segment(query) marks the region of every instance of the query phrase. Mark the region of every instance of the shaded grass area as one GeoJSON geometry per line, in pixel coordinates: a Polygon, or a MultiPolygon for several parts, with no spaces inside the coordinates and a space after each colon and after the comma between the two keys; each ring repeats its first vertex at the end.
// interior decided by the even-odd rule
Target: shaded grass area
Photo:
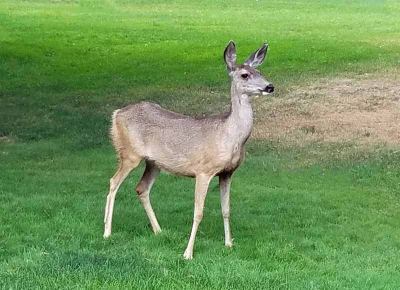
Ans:
{"type": "Polygon", "coordinates": [[[179,112],[201,115],[223,110],[228,103],[229,84],[222,58],[223,49],[230,39],[236,40],[240,61],[267,39],[270,45],[267,61],[260,70],[277,87],[276,98],[305,81],[342,74],[358,74],[397,67],[399,63],[399,3],[392,1],[232,1],[173,1],[4,1],[0,3],[0,173],[0,288],[9,289],[277,289],[397,289],[400,253],[399,208],[399,151],[379,148],[371,151],[354,147],[351,143],[328,144],[312,143],[304,147],[283,147],[278,143],[263,141],[249,143],[247,160],[235,175],[232,187],[232,226],[235,247],[229,250],[223,246],[223,228],[216,180],[211,183],[204,217],[196,241],[194,261],[184,261],[182,257],[191,228],[193,207],[194,180],[162,174],[153,187],[152,201],[163,231],[160,235],[153,235],[142,207],[133,190],[144,168],[136,169],[118,194],[111,240],[102,240],[104,206],[109,180],[116,168],[116,160],[108,139],[109,116],[113,110],[128,103],[147,99],[179,112]]]}
{"type": "MultiPolygon", "coordinates": [[[[270,81],[277,84],[278,93],[289,84],[321,76],[333,75],[345,71],[359,73],[399,64],[398,36],[400,28],[397,18],[400,8],[395,2],[361,1],[350,4],[344,1],[299,1],[295,2],[277,1],[235,1],[228,5],[225,1],[203,1],[195,3],[188,1],[169,2],[125,1],[3,1],[0,5],[1,45],[0,56],[2,60],[0,64],[2,109],[0,132],[3,136],[13,135],[25,141],[37,140],[64,135],[70,138],[79,139],[76,130],[94,127],[84,133],[93,135],[88,147],[96,146],[95,140],[100,140],[98,145],[106,139],[105,131],[97,129],[97,125],[103,127],[107,124],[103,116],[108,116],[112,110],[125,104],[143,99],[151,99],[169,108],[188,113],[201,114],[204,95],[193,93],[199,90],[208,91],[210,87],[225,95],[229,84],[222,59],[223,48],[231,38],[237,43],[240,62],[264,41],[269,41],[270,49],[266,63],[261,69],[270,81]]],[[[221,109],[221,98],[212,98],[207,101],[214,112],[221,109]]]]}

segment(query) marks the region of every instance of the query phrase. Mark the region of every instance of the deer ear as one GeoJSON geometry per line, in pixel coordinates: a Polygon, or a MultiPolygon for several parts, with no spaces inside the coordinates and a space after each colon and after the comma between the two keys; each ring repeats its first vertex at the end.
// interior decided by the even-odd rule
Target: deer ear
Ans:
{"type": "Polygon", "coordinates": [[[237,58],[235,45],[233,41],[231,40],[225,49],[224,54],[224,59],[227,66],[227,71],[230,75],[236,65],[236,58],[237,58]]]}
{"type": "Polygon", "coordinates": [[[249,66],[253,68],[255,68],[263,63],[264,60],[267,52],[268,46],[269,45],[265,43],[262,47],[250,55],[244,64],[249,66]]]}

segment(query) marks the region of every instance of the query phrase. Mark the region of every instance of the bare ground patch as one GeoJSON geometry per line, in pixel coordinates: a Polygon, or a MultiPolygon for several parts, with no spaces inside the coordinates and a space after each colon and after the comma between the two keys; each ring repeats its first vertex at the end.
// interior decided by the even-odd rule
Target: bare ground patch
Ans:
{"type": "Polygon", "coordinates": [[[392,147],[400,147],[400,79],[398,74],[392,73],[369,74],[351,78],[344,78],[324,79],[312,84],[290,90],[285,94],[272,98],[267,101],[258,99],[255,107],[256,111],[256,122],[253,134],[253,139],[277,141],[286,145],[304,145],[314,142],[332,143],[343,142],[350,142],[363,147],[375,147],[379,145],[386,145],[392,147]]]}

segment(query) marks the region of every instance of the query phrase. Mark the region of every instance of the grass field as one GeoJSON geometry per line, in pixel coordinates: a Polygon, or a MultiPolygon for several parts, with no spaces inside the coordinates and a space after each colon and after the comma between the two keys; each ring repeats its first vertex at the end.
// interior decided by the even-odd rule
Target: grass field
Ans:
{"type": "Polygon", "coordinates": [[[400,4],[396,1],[277,1],[135,1],[121,0],[87,1],[3,0],[0,7],[0,289],[398,289],[400,285],[400,144],[398,79],[400,62],[400,4]],[[232,249],[225,248],[217,182],[211,184],[195,247],[194,260],[186,262],[182,257],[192,225],[194,180],[163,173],[152,188],[152,203],[163,231],[157,237],[152,234],[147,218],[133,189],[144,169],[136,169],[117,195],[111,239],[103,240],[103,212],[110,178],[116,170],[117,162],[108,135],[110,112],[126,104],[142,100],[149,100],[183,113],[201,115],[221,112],[229,103],[229,82],[221,54],[230,39],[235,40],[240,62],[265,41],[270,45],[266,61],[260,70],[277,89],[272,97],[255,99],[256,123],[255,133],[247,148],[248,154],[242,167],[235,173],[232,186],[231,217],[234,245],[232,249]],[[312,120],[331,125],[344,116],[358,130],[345,134],[317,126],[312,120]],[[364,120],[371,112],[388,118],[364,120]],[[332,108],[341,114],[326,114],[332,108]],[[357,138],[350,138],[353,132],[361,132],[357,138]],[[363,127],[370,120],[375,126],[363,127]],[[302,126],[292,130],[299,120],[302,126]]]}

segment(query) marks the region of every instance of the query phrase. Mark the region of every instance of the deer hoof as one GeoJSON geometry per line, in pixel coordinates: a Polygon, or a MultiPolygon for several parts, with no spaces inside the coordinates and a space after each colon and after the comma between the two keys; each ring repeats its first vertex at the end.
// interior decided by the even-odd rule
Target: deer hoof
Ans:
{"type": "Polygon", "coordinates": [[[154,227],[153,230],[154,234],[156,235],[160,233],[161,232],[161,228],[159,227],[154,227]]]}
{"type": "Polygon", "coordinates": [[[183,255],[186,260],[190,260],[193,259],[193,253],[190,253],[186,250],[184,254],[183,255]]]}

